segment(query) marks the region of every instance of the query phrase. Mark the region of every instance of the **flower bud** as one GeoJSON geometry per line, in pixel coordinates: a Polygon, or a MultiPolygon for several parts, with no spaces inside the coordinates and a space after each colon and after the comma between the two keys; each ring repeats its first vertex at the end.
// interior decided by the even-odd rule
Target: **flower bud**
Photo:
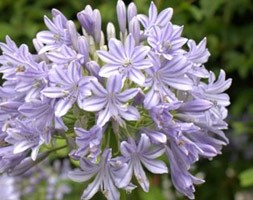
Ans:
{"type": "Polygon", "coordinates": [[[90,36],[93,32],[93,22],[94,24],[92,17],[92,13],[93,13],[92,9],[90,5],[87,5],[84,10],[78,13],[77,16],[78,19],[81,25],[90,36]]]}
{"type": "Polygon", "coordinates": [[[99,10],[95,9],[93,13],[94,26],[93,35],[95,42],[95,43],[99,44],[101,39],[101,16],[99,10]]]}
{"type": "Polygon", "coordinates": [[[124,35],[124,34],[126,30],[126,7],[123,1],[121,0],[120,0],[117,2],[117,6],[116,8],[117,12],[117,16],[120,30],[123,35],[124,35]]]}
{"type": "Polygon", "coordinates": [[[99,10],[95,9],[94,12],[90,6],[89,5],[85,7],[85,9],[77,14],[77,17],[81,25],[84,29],[87,34],[92,36],[93,37],[95,42],[98,44],[100,43],[101,35],[101,16],[99,10]]]}
{"type": "Polygon", "coordinates": [[[137,10],[136,5],[132,2],[128,5],[127,12],[127,19],[129,24],[130,22],[133,18],[134,17],[137,15],[137,10]]]}
{"type": "Polygon", "coordinates": [[[110,22],[107,24],[107,38],[108,42],[111,38],[115,38],[116,36],[115,32],[115,28],[113,24],[110,22]]]}
{"type": "Polygon", "coordinates": [[[79,53],[83,55],[83,60],[84,58],[83,63],[84,63],[88,62],[89,58],[89,46],[88,42],[86,38],[82,36],[79,36],[77,40],[77,48],[79,53]]]}
{"type": "Polygon", "coordinates": [[[9,173],[12,176],[18,176],[23,174],[30,169],[43,160],[48,157],[48,156],[50,152],[45,152],[38,154],[38,155],[36,159],[37,160],[34,160],[31,158],[30,157],[25,159],[18,165],[9,173]]]}
{"type": "Polygon", "coordinates": [[[135,41],[136,46],[138,43],[139,45],[140,39],[140,24],[137,18],[138,17],[135,17],[130,21],[129,26],[129,32],[132,34],[135,41]]]}
{"type": "Polygon", "coordinates": [[[69,20],[67,23],[67,29],[70,35],[71,42],[75,50],[76,48],[77,50],[77,45],[78,31],[77,33],[76,27],[73,21],[69,20]]]}

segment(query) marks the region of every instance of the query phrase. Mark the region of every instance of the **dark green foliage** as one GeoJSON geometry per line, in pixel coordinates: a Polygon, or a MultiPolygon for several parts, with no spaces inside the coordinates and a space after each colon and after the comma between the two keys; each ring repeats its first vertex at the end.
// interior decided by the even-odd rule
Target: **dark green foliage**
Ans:
{"type": "MultiPolygon", "coordinates": [[[[228,77],[233,78],[232,87],[228,90],[231,97],[231,105],[229,109],[230,114],[228,120],[231,129],[226,133],[231,140],[230,145],[224,149],[223,154],[211,161],[201,161],[193,172],[197,172],[201,171],[205,175],[206,183],[198,187],[197,185],[196,199],[203,200],[215,199],[224,200],[230,200],[235,198],[237,192],[253,191],[253,117],[253,9],[253,0],[247,0],[154,0],[159,10],[169,7],[174,7],[174,16],[172,20],[175,24],[184,25],[184,35],[199,42],[203,37],[207,37],[207,45],[211,54],[210,60],[206,65],[209,69],[218,72],[222,67],[226,72],[228,77]]],[[[5,35],[9,35],[19,45],[22,43],[27,43],[32,51],[32,38],[36,37],[36,32],[45,29],[43,22],[43,15],[51,17],[50,10],[56,8],[61,11],[70,19],[76,21],[76,13],[84,8],[88,4],[101,11],[104,29],[108,21],[116,22],[116,14],[115,10],[116,0],[35,0],[0,0],[0,42],[4,41],[5,35]]],[[[132,195],[122,193],[122,199],[152,199],[163,199],[162,193],[157,185],[151,188],[150,196],[134,191],[132,195]]],[[[150,2],[150,0],[136,0],[135,2],[140,13],[147,13],[150,2]]],[[[83,185],[77,184],[73,184],[75,194],[69,196],[65,199],[79,199],[83,185]]],[[[97,194],[95,199],[101,199],[101,195],[97,194]]],[[[170,192],[174,189],[170,188],[170,192]]]]}

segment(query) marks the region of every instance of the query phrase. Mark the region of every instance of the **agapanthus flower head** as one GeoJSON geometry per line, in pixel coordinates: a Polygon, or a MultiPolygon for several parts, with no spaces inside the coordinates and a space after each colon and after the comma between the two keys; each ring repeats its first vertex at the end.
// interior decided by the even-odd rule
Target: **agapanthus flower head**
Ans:
{"type": "MultiPolygon", "coordinates": [[[[27,171],[58,150],[65,149],[65,156],[79,163],[80,169],[69,170],[69,177],[76,182],[90,182],[82,194],[82,199],[90,199],[100,190],[107,199],[120,200],[120,190],[130,191],[139,187],[148,193],[150,186],[149,177],[153,174],[161,174],[170,173],[173,184],[177,191],[191,199],[194,199],[195,185],[205,181],[191,174],[191,168],[199,159],[206,158],[211,159],[222,152],[222,147],[229,142],[224,132],[228,126],[224,119],[228,116],[227,107],[230,103],[229,96],[224,92],[231,86],[231,79],[226,79],[225,71],[221,70],[217,80],[214,72],[207,70],[205,66],[210,54],[206,46],[208,38],[204,38],[199,43],[182,36],[183,26],[171,23],[173,8],[167,8],[159,13],[153,1],[150,5],[148,15],[139,14],[135,3],[130,3],[127,7],[122,0],[118,0],[116,7],[118,25],[108,22],[106,32],[101,31],[101,17],[100,12],[88,5],[76,15],[83,31],[79,33],[73,21],[69,20],[58,10],[52,9],[52,18],[45,16],[44,21],[48,29],[39,32],[33,42],[37,53],[31,54],[26,44],[18,46],[7,35],[5,43],[0,43],[2,54],[0,58],[0,71],[5,80],[0,89],[0,172],[12,175],[19,175],[27,171]],[[130,181],[137,180],[135,185],[130,181]]],[[[69,187],[63,187],[58,190],[60,197],[69,191],[69,187]]],[[[55,179],[52,178],[50,184],[55,185],[55,179]]]]}

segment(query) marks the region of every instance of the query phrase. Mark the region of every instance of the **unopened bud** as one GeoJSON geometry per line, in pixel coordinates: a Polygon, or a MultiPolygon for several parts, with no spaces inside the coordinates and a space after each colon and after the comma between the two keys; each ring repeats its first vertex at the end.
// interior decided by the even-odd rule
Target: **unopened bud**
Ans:
{"type": "Polygon", "coordinates": [[[126,30],[126,7],[123,1],[122,0],[118,0],[116,10],[117,10],[117,14],[119,26],[121,33],[124,34],[126,30]]]}
{"type": "Polygon", "coordinates": [[[132,2],[128,5],[127,12],[127,19],[129,24],[130,22],[133,18],[134,17],[137,15],[137,10],[136,5],[132,2]]]}
{"type": "Polygon", "coordinates": [[[114,23],[109,22],[107,25],[107,30],[106,28],[107,32],[107,38],[108,42],[111,38],[115,38],[116,37],[115,32],[115,28],[113,24],[114,23]]]}

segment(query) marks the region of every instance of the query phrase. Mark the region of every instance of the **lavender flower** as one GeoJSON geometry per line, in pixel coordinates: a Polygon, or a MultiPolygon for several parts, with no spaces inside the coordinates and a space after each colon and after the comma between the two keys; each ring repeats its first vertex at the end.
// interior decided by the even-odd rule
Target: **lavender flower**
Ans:
{"type": "Polygon", "coordinates": [[[33,124],[29,123],[29,124],[23,121],[15,121],[15,127],[9,128],[8,127],[7,132],[8,136],[4,139],[10,144],[14,145],[13,153],[15,154],[24,152],[29,149],[31,149],[32,150],[31,157],[33,160],[36,160],[37,155],[39,151],[40,146],[44,143],[44,139],[42,138],[40,130],[36,129],[34,129],[33,124]]]}
{"type": "Polygon", "coordinates": [[[206,38],[204,38],[197,46],[194,40],[188,40],[187,44],[189,48],[189,51],[186,55],[188,59],[196,65],[200,65],[203,64],[208,61],[210,54],[207,48],[206,47],[206,38]]]}
{"type": "Polygon", "coordinates": [[[209,77],[209,82],[208,84],[202,83],[199,85],[199,89],[195,88],[194,87],[193,95],[198,97],[202,96],[201,98],[207,99],[210,100],[216,104],[222,106],[228,106],[230,103],[228,94],[222,93],[230,87],[232,81],[231,79],[225,80],[225,73],[222,69],[221,71],[217,81],[215,83],[215,74],[212,72],[210,72],[209,77]]]}
{"type": "Polygon", "coordinates": [[[187,162],[186,164],[184,158],[179,155],[181,154],[178,155],[179,151],[178,153],[175,147],[175,150],[173,144],[172,146],[173,151],[169,148],[166,148],[166,153],[170,161],[170,167],[173,185],[175,186],[177,190],[191,199],[194,199],[194,195],[193,192],[195,192],[195,188],[194,188],[193,184],[200,184],[204,182],[204,181],[193,176],[187,171],[188,169],[187,162]]]}
{"type": "Polygon", "coordinates": [[[155,2],[151,2],[149,9],[149,14],[148,16],[141,14],[138,15],[138,18],[140,22],[141,22],[144,27],[146,35],[147,34],[149,34],[149,31],[153,29],[153,27],[158,26],[162,27],[166,26],[167,23],[169,23],[171,18],[172,18],[173,10],[172,8],[168,8],[164,10],[160,13],[158,14],[157,8],[156,7],[154,3],[155,2]]]}
{"type": "Polygon", "coordinates": [[[146,134],[142,134],[139,142],[137,146],[135,142],[131,137],[128,142],[124,141],[121,144],[121,152],[125,159],[128,164],[128,170],[125,175],[127,178],[128,176],[130,180],[131,179],[133,172],[137,180],[145,192],[148,192],[149,188],[149,182],[142,166],[143,165],[151,172],[155,174],[160,174],[167,173],[168,171],[166,166],[165,163],[159,160],[155,159],[160,156],[164,153],[164,148],[152,146],[148,137],[146,134]]]}
{"type": "Polygon", "coordinates": [[[1,146],[0,153],[0,173],[9,172],[13,170],[27,155],[28,154],[27,152],[23,152],[15,154],[13,153],[14,149],[14,146],[7,145],[9,146],[1,146]]]}
{"type": "Polygon", "coordinates": [[[149,59],[145,59],[147,55],[150,48],[146,46],[135,46],[135,42],[133,37],[130,34],[126,39],[124,46],[123,46],[122,42],[112,38],[109,42],[109,52],[103,51],[99,51],[97,52],[100,58],[107,64],[101,68],[99,75],[103,77],[108,77],[113,74],[121,74],[127,77],[134,82],[140,85],[143,85],[145,78],[144,74],[141,71],[141,69],[145,69],[151,67],[151,63],[149,59]]]}
{"type": "Polygon", "coordinates": [[[46,144],[49,144],[51,140],[51,136],[52,136],[54,132],[58,131],[60,132],[65,131],[68,129],[67,128],[64,124],[61,118],[56,116],[55,114],[54,105],[54,101],[49,100],[44,98],[43,100],[38,100],[30,102],[25,103],[20,106],[19,105],[18,111],[27,118],[28,121],[33,124],[40,130],[41,130],[41,135],[43,139],[44,139],[46,144]]]}
{"type": "Polygon", "coordinates": [[[61,49],[57,51],[51,51],[47,53],[46,54],[47,58],[52,61],[52,62],[60,65],[62,64],[66,64],[66,65],[72,62],[74,62],[77,64],[82,64],[86,63],[88,59],[88,56],[87,41],[81,37],[77,39],[79,43],[78,44],[78,52],[80,49],[81,53],[77,53],[76,51],[69,47],[65,45],[62,45],[61,49]]]}
{"type": "Polygon", "coordinates": [[[130,105],[127,106],[126,103],[135,96],[138,94],[139,89],[135,88],[129,89],[121,93],[120,92],[123,86],[122,79],[121,75],[115,75],[109,77],[107,81],[106,89],[95,79],[90,80],[90,87],[93,94],[89,97],[84,99],[80,106],[85,110],[94,112],[100,111],[98,114],[97,125],[100,126],[106,125],[104,124],[109,121],[112,116],[114,120],[116,120],[119,124],[123,124],[121,117],[127,120],[136,120],[140,117],[138,112],[136,108],[130,105]]]}
{"type": "Polygon", "coordinates": [[[82,86],[85,81],[82,77],[81,70],[81,66],[75,62],[71,62],[69,65],[67,70],[64,70],[64,68],[60,66],[58,66],[52,69],[50,73],[49,77],[51,84],[51,86],[46,88],[42,91],[42,94],[50,98],[62,98],[57,101],[57,102],[55,106],[55,115],[60,117],[66,114],[73,104],[78,100],[79,96],[79,90],[81,90],[82,86]],[[62,71],[65,71],[65,77],[62,73],[62,71]]]}
{"type": "Polygon", "coordinates": [[[171,24],[172,23],[169,23],[162,29],[157,26],[153,28],[149,35],[147,40],[150,45],[151,46],[153,51],[160,56],[163,56],[165,59],[170,60],[174,57],[173,56],[182,54],[182,46],[186,43],[187,39],[182,37],[181,36],[181,32],[182,34],[183,27],[176,26],[171,24]]]}
{"type": "Polygon", "coordinates": [[[121,188],[127,186],[128,183],[118,181],[123,179],[124,173],[119,173],[119,171],[124,172],[127,166],[123,165],[119,167],[114,167],[114,166],[110,164],[111,154],[111,150],[109,149],[105,149],[102,155],[100,161],[97,165],[91,162],[87,159],[82,159],[80,160],[80,164],[81,170],[76,170],[69,173],[69,177],[73,180],[77,181],[78,182],[83,182],[88,180],[92,177],[95,176],[95,178],[92,183],[90,183],[86,189],[84,191],[81,198],[84,199],[91,199],[98,190],[100,189],[106,197],[107,199],[118,200],[120,195],[117,189],[117,187],[121,188]],[[118,176],[115,175],[116,172],[118,176]]]}
{"type": "Polygon", "coordinates": [[[71,38],[69,32],[67,28],[67,20],[65,16],[59,11],[54,9],[53,11],[52,9],[53,18],[52,22],[47,16],[44,16],[44,21],[49,30],[50,31],[42,31],[37,34],[37,39],[46,45],[40,51],[40,53],[43,53],[49,50],[53,50],[58,48],[61,47],[62,44],[71,45],[71,38]]]}
{"type": "Polygon", "coordinates": [[[154,62],[153,67],[147,70],[149,76],[146,81],[146,85],[152,88],[148,92],[145,97],[144,104],[146,108],[150,108],[154,106],[163,101],[167,102],[172,101],[176,101],[177,99],[175,95],[168,86],[181,90],[186,91],[192,89],[193,84],[190,78],[184,74],[190,69],[191,65],[188,63],[186,58],[177,56],[173,60],[169,61],[165,61],[161,63],[158,58],[154,58],[153,61],[154,62]]]}
{"type": "Polygon", "coordinates": [[[81,128],[75,128],[75,132],[77,136],[76,139],[76,144],[78,145],[78,149],[75,153],[75,156],[79,155],[77,156],[83,157],[87,155],[87,154],[92,158],[96,158],[100,153],[100,148],[102,137],[102,128],[98,126],[94,126],[88,131],[85,130],[81,128]]]}

